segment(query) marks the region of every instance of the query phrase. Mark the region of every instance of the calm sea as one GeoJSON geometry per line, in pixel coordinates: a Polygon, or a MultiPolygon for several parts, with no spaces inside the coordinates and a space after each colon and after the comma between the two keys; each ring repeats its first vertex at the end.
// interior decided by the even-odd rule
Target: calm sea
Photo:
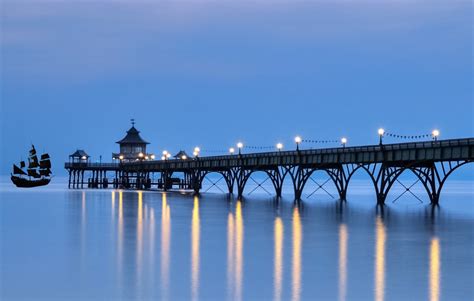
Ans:
{"type": "Polygon", "coordinates": [[[0,267],[1,300],[395,300],[472,300],[474,296],[473,282],[474,230],[474,190],[471,182],[448,181],[442,195],[440,207],[433,211],[419,184],[411,188],[419,200],[408,192],[393,202],[404,189],[400,185],[393,190],[382,213],[376,209],[373,189],[364,181],[351,183],[347,203],[337,202],[335,191],[327,184],[312,194],[318,187],[315,183],[305,191],[303,204],[295,208],[290,193],[278,203],[264,189],[271,191],[267,181],[262,188],[253,183],[246,191],[246,197],[241,201],[219,192],[222,181],[213,186],[211,182],[207,183],[209,191],[198,197],[184,193],[164,193],[153,191],[91,190],[68,190],[61,180],[39,189],[21,190],[4,181],[0,187],[1,240],[0,267]]]}

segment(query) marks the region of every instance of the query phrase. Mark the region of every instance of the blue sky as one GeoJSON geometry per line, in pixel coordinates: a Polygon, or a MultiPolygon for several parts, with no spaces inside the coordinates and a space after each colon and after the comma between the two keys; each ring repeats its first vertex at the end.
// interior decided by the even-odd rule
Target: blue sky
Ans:
{"type": "Polygon", "coordinates": [[[432,129],[439,128],[443,138],[473,137],[472,42],[472,1],[370,1],[40,1],[2,1],[1,32],[1,174],[9,174],[12,163],[25,156],[31,142],[52,154],[56,174],[63,174],[62,164],[76,148],[84,148],[96,160],[100,154],[107,160],[130,125],[129,118],[135,118],[144,138],[151,142],[150,150],[159,154],[163,149],[174,151],[181,149],[191,150],[196,145],[209,149],[226,149],[240,139],[248,145],[273,145],[280,140],[288,147],[297,133],[308,139],[337,139],[346,135],[350,145],[377,143],[377,127],[382,126],[391,132],[409,135],[430,133],[432,129]]]}

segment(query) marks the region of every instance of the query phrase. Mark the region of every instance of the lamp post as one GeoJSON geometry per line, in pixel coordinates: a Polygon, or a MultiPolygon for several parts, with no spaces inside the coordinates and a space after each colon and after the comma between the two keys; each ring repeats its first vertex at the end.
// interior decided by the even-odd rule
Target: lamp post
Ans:
{"type": "Polygon", "coordinates": [[[243,146],[244,146],[242,142],[238,142],[237,145],[237,147],[239,151],[239,155],[241,155],[241,153],[243,146]]]}
{"type": "Polygon", "coordinates": [[[235,152],[235,149],[232,147],[230,149],[229,147],[229,152],[232,156],[235,152]]]}
{"type": "Polygon", "coordinates": [[[276,147],[279,152],[281,152],[281,151],[283,148],[283,144],[282,143],[278,143],[277,142],[276,147]]]}
{"type": "Polygon", "coordinates": [[[297,147],[296,150],[299,151],[299,146],[302,141],[302,138],[300,136],[296,136],[295,139],[294,138],[297,147]]]}
{"type": "Polygon", "coordinates": [[[168,159],[170,154],[169,153],[167,150],[165,150],[161,153],[163,154],[162,159],[162,160],[166,160],[168,159]]]}
{"type": "Polygon", "coordinates": [[[432,131],[432,136],[434,141],[437,141],[438,136],[440,135],[440,131],[436,129],[432,131]]]}
{"type": "Polygon", "coordinates": [[[124,156],[123,155],[119,155],[119,159],[121,164],[124,158],[124,156]]]}
{"type": "Polygon", "coordinates": [[[383,136],[385,132],[386,131],[382,128],[380,128],[378,129],[379,141],[379,145],[382,145],[382,142],[383,136]]]}
{"type": "Polygon", "coordinates": [[[150,156],[151,160],[155,160],[155,155],[153,154],[150,156]]]}
{"type": "Polygon", "coordinates": [[[344,149],[345,147],[347,142],[347,138],[343,137],[342,139],[341,137],[341,143],[344,149]]]}

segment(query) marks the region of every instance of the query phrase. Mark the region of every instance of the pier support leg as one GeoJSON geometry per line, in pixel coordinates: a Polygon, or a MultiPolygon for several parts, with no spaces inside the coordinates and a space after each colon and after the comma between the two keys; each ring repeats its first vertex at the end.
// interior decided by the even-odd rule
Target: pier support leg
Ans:
{"type": "Polygon", "coordinates": [[[243,168],[239,168],[235,173],[235,180],[237,184],[237,186],[238,198],[242,198],[245,187],[246,184],[250,176],[253,171],[251,170],[247,170],[243,168]]]}
{"type": "Polygon", "coordinates": [[[70,170],[68,170],[68,175],[69,173],[68,178],[68,187],[70,190],[71,186],[71,175],[72,171],[70,170]]]}
{"type": "Polygon", "coordinates": [[[310,168],[306,168],[298,166],[294,166],[289,168],[288,171],[292,179],[294,190],[295,201],[300,203],[304,187],[311,175],[315,170],[315,169],[310,168]]]}
{"type": "Polygon", "coordinates": [[[205,172],[201,172],[200,170],[193,170],[192,172],[191,170],[190,177],[191,185],[195,195],[199,195],[200,191],[200,190],[202,187],[202,183],[203,179],[205,176],[205,172]]]}
{"type": "Polygon", "coordinates": [[[452,172],[463,165],[471,161],[462,160],[464,161],[454,161],[440,162],[436,163],[431,161],[423,166],[412,167],[410,168],[420,180],[424,187],[429,197],[430,201],[432,205],[438,205],[442,189],[447,179],[452,172]]]}
{"type": "Polygon", "coordinates": [[[276,196],[277,198],[281,198],[282,194],[283,183],[286,176],[289,170],[285,167],[279,167],[274,169],[266,171],[275,189],[276,196]]]}
{"type": "Polygon", "coordinates": [[[385,204],[386,198],[388,193],[392,186],[400,175],[407,167],[401,166],[391,166],[384,163],[375,163],[362,166],[361,167],[366,170],[371,178],[375,188],[376,192],[377,205],[382,206],[385,204]]]}
{"type": "Polygon", "coordinates": [[[339,164],[334,167],[326,169],[326,171],[331,178],[336,187],[339,195],[339,199],[342,201],[346,201],[347,195],[347,190],[349,182],[352,176],[359,166],[358,164],[339,164]]]}

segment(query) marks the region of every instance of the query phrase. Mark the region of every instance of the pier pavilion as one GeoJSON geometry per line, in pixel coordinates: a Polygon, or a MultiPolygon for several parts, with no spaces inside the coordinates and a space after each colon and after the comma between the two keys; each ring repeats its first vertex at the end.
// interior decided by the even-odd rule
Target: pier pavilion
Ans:
{"type": "Polygon", "coordinates": [[[154,154],[150,153],[147,153],[147,145],[150,143],[146,141],[140,136],[140,132],[135,127],[135,122],[132,118],[132,127],[126,132],[126,136],[120,140],[116,142],[120,147],[120,152],[112,154],[112,160],[118,160],[121,162],[129,162],[143,160],[154,159],[154,154]]]}

